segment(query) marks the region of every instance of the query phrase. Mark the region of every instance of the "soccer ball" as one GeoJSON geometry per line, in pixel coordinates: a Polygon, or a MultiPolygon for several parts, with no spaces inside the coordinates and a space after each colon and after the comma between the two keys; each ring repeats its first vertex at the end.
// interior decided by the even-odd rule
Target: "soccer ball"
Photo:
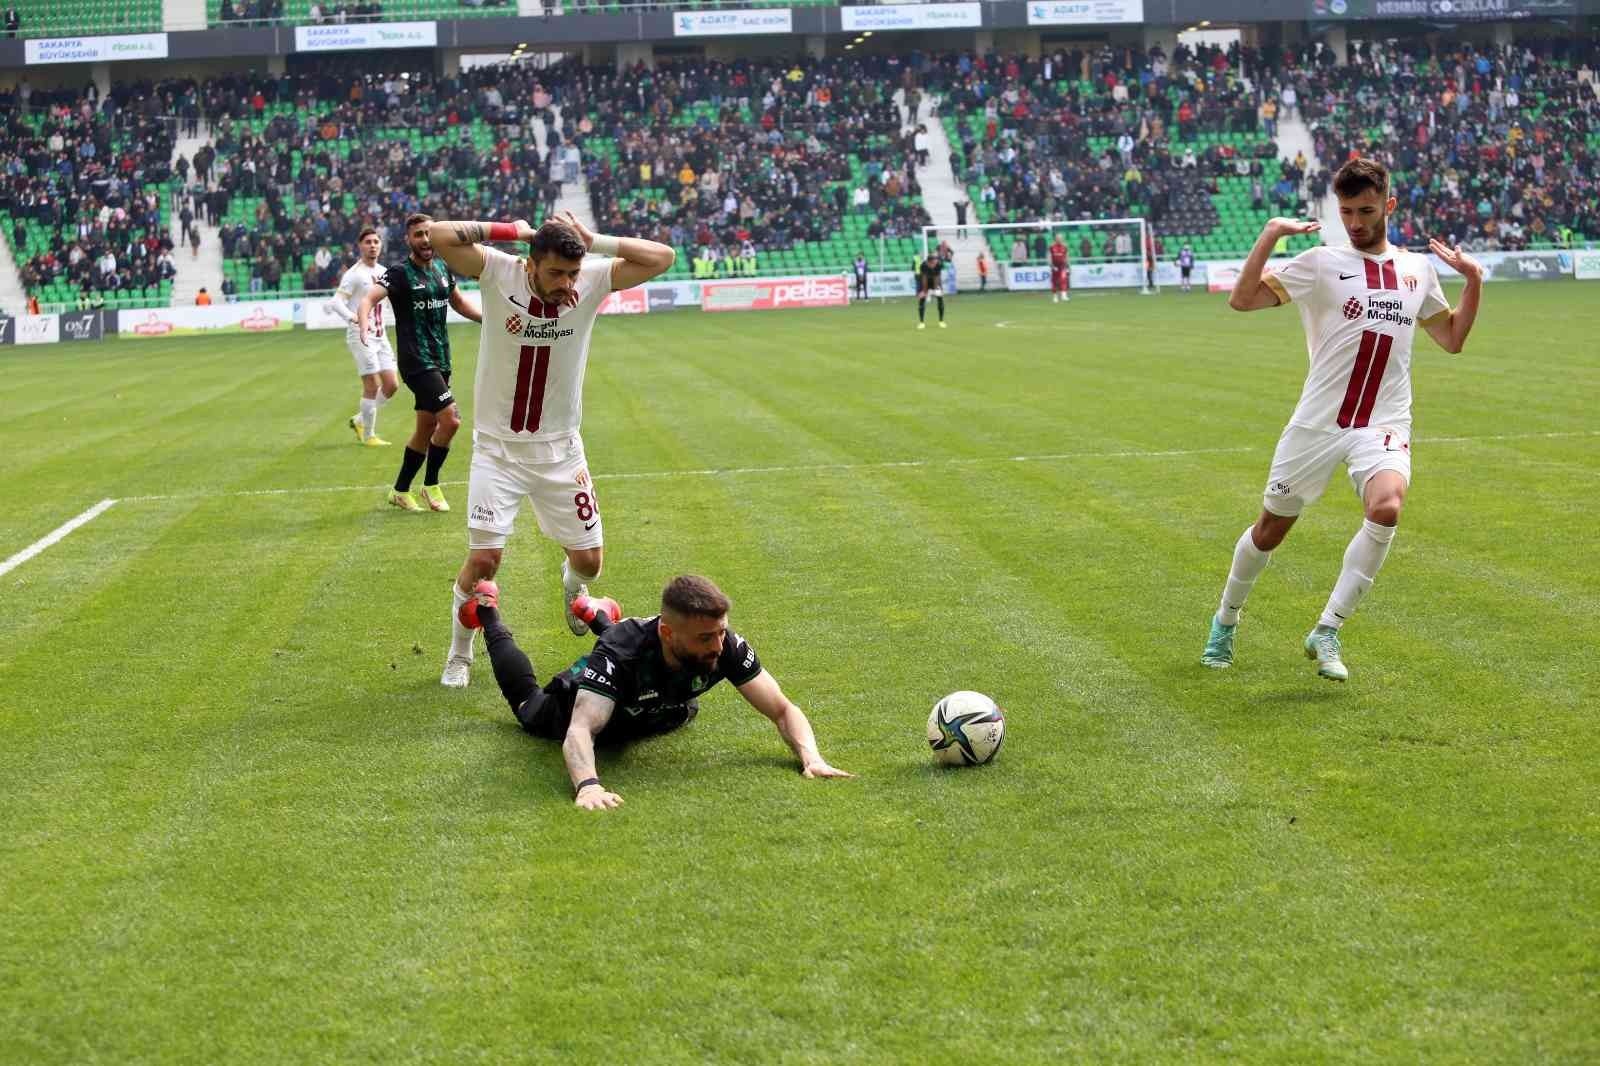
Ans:
{"type": "Polygon", "coordinates": [[[983,694],[971,691],[957,691],[938,701],[932,709],[927,726],[928,741],[935,761],[950,765],[980,765],[990,762],[1000,749],[1005,730],[1004,712],[993,700],[983,694]]]}

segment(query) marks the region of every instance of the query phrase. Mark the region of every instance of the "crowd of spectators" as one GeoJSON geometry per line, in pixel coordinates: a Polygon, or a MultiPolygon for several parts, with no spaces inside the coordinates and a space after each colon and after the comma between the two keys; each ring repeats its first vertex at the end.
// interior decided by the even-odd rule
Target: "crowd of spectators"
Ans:
{"type": "Polygon", "coordinates": [[[102,99],[92,85],[82,92],[34,92],[24,78],[14,90],[0,91],[4,135],[0,137],[0,214],[11,220],[5,237],[11,241],[23,286],[30,294],[55,281],[77,285],[84,306],[102,304],[109,295],[154,287],[175,273],[173,241],[162,225],[162,196],[170,171],[174,127],[158,99],[134,89],[115,90],[102,99]],[[30,224],[43,240],[30,240],[30,224]]]}
{"type": "Polygon", "coordinates": [[[1211,201],[1224,177],[1246,177],[1282,210],[1303,206],[1308,164],[1303,158],[1283,160],[1261,121],[1262,89],[1246,81],[1246,69],[1262,77],[1263,59],[1250,49],[1178,46],[1170,56],[1159,46],[1146,51],[1105,46],[1094,49],[1059,49],[1040,56],[949,54],[922,61],[917,72],[928,89],[942,97],[941,112],[956,119],[952,159],[958,180],[976,192],[983,216],[999,221],[1056,218],[1073,220],[1143,215],[1158,234],[1205,232],[1217,219],[1211,201]]]}
{"type": "Polygon", "coordinates": [[[454,76],[374,74],[352,77],[336,63],[315,72],[237,75],[121,86],[102,99],[97,90],[34,92],[25,80],[0,94],[0,200],[27,287],[66,278],[88,293],[147,288],[172,274],[177,249],[160,223],[164,203],[190,238],[199,219],[221,227],[225,256],[249,263],[249,287],[270,290],[292,273],[308,289],[332,286],[360,228],[375,223],[395,248],[404,215],[543,218],[581,164],[600,227],[670,242],[690,261],[745,262],[764,251],[833,238],[852,220],[868,220],[871,236],[913,236],[926,221],[914,163],[925,141],[909,127],[894,91],[933,93],[955,124],[952,163],[992,219],[1150,217],[1158,234],[1205,232],[1216,218],[1211,202],[1222,179],[1244,179],[1254,210],[1302,212],[1326,194],[1330,170],[1354,154],[1377,155],[1393,168],[1401,204],[1391,239],[1415,247],[1434,235],[1481,250],[1600,237],[1600,172],[1594,153],[1600,130],[1600,49],[1594,41],[1557,40],[1502,46],[1355,43],[1343,58],[1315,42],[1295,48],[1064,49],[1037,56],[951,54],[721,62],[695,58],[620,71],[577,65],[488,67],[454,76]],[[1321,162],[1279,157],[1275,127],[1288,116],[1306,120],[1321,162]],[[175,134],[195,135],[204,119],[212,136],[200,153],[168,163],[175,134]],[[54,247],[32,247],[25,219],[60,235],[54,247]]]}
{"type": "Polygon", "coordinates": [[[1358,154],[1376,156],[1392,168],[1400,204],[1390,237],[1396,242],[1415,246],[1434,236],[1478,251],[1524,249],[1532,244],[1568,246],[1579,236],[1600,239],[1600,166],[1595,147],[1600,138],[1600,42],[1560,39],[1498,46],[1461,44],[1439,51],[1419,42],[1400,47],[1365,43],[1351,50],[1346,66],[1314,65],[1292,73],[1320,156],[1330,167],[1358,154]]]}
{"type": "Polygon", "coordinates": [[[914,236],[928,220],[914,170],[912,141],[893,95],[898,80],[887,59],[840,58],[794,62],[693,60],[619,72],[582,70],[565,93],[579,116],[572,137],[586,158],[586,175],[596,219],[603,228],[643,234],[691,251],[693,259],[715,271],[732,260],[805,241],[822,242],[839,233],[848,214],[868,216],[867,237],[914,236]]]}

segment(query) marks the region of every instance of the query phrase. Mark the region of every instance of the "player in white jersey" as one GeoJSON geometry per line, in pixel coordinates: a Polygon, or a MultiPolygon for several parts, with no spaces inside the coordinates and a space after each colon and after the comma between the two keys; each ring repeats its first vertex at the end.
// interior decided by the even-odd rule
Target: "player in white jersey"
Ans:
{"type": "Polygon", "coordinates": [[[1214,669],[1232,666],[1238,615],[1253,585],[1305,506],[1320,496],[1341,460],[1364,507],[1364,522],[1344,553],[1342,570],[1317,624],[1303,641],[1306,655],[1317,662],[1320,677],[1345,681],[1349,671],[1342,661],[1339,633],[1374,580],[1390,548],[1411,477],[1411,350],[1418,323],[1446,352],[1460,353],[1477,314],[1482,280],[1481,265],[1458,249],[1430,240],[1432,253],[1467,280],[1459,305],[1452,311],[1429,258],[1388,245],[1388,217],[1396,207],[1385,166],[1364,157],[1343,164],[1333,182],[1350,247],[1319,246],[1302,253],[1274,274],[1262,274],[1268,255],[1281,237],[1316,231],[1320,224],[1280,218],[1269,221],[1241,270],[1228,303],[1244,312],[1291,303],[1299,306],[1311,362],[1299,402],[1274,452],[1259,519],[1237,539],[1231,568],[1201,661],[1214,669]]]}
{"type": "Polygon", "coordinates": [[[670,268],[676,258],[672,247],[651,241],[594,234],[569,213],[534,230],[527,222],[433,222],[430,233],[433,246],[455,273],[480,280],[484,314],[474,392],[473,445],[468,494],[468,555],[453,586],[452,643],[440,683],[453,688],[468,685],[474,632],[460,623],[459,610],[479,581],[494,577],[524,498],[529,500],[541,531],[566,549],[561,571],[563,613],[573,634],[582,636],[589,630],[570,605],[602,571],[603,537],[595,488],[589,476],[580,430],[584,373],[594,321],[608,293],[640,284],[670,268]],[[530,255],[523,260],[481,244],[485,241],[530,243],[530,255]]]}
{"type": "Polygon", "coordinates": [[[387,339],[382,303],[375,307],[369,326],[369,344],[362,343],[356,310],[369,288],[380,282],[383,271],[377,264],[383,241],[374,227],[365,227],[356,241],[360,258],[342,276],[335,296],[326,304],[329,310],[347,321],[346,343],[362,381],[362,392],[358,414],[351,416],[348,423],[354,432],[358,443],[371,447],[386,446],[390,443],[376,436],[376,413],[397,391],[398,385],[395,355],[387,339]]]}

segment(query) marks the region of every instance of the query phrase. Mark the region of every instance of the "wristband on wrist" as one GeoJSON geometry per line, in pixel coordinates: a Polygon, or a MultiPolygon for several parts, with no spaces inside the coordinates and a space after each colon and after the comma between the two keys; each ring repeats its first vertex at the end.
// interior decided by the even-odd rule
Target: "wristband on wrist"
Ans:
{"type": "Polygon", "coordinates": [[[619,238],[609,235],[596,234],[593,239],[590,250],[593,254],[615,256],[619,253],[619,238]]]}
{"type": "Polygon", "coordinates": [[[502,222],[490,222],[488,228],[488,240],[495,242],[511,242],[517,240],[517,228],[514,223],[502,222]]]}
{"type": "Polygon", "coordinates": [[[590,777],[579,782],[575,788],[575,794],[580,794],[586,788],[590,786],[600,786],[600,780],[596,777],[590,777]]]}

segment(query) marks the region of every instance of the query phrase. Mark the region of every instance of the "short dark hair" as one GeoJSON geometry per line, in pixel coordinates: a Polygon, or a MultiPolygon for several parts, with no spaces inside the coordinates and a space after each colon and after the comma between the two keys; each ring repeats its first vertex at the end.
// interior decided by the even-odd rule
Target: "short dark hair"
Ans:
{"type": "Polygon", "coordinates": [[[405,232],[408,233],[417,225],[423,223],[431,223],[434,217],[425,213],[417,212],[408,216],[405,221],[405,232]]]}
{"type": "Polygon", "coordinates": [[[376,228],[371,226],[365,226],[360,232],[356,243],[360,243],[367,235],[377,235],[382,236],[376,228]]]}
{"type": "Polygon", "coordinates": [[[559,258],[571,260],[583,260],[587,250],[582,240],[575,229],[563,222],[552,220],[543,223],[536,232],[530,244],[532,258],[539,259],[553,252],[559,258]]]}
{"type": "Polygon", "coordinates": [[[663,613],[670,613],[685,617],[695,617],[717,619],[724,617],[731,607],[731,602],[709,578],[695,575],[681,575],[672,579],[663,590],[661,600],[663,613]]]}
{"type": "Polygon", "coordinates": [[[1359,195],[1369,189],[1376,189],[1382,198],[1388,196],[1390,185],[1390,176],[1387,167],[1376,159],[1365,157],[1358,157],[1343,164],[1336,173],[1333,180],[1333,188],[1339,198],[1348,199],[1359,195]]]}

